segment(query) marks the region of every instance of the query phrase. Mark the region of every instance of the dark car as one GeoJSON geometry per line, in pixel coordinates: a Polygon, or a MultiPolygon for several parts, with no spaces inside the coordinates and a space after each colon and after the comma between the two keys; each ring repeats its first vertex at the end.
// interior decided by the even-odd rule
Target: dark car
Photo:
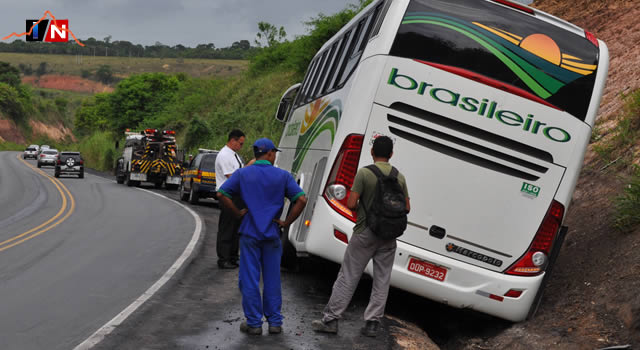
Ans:
{"type": "Polygon", "coordinates": [[[179,190],[180,198],[193,204],[197,203],[202,198],[212,198],[216,199],[216,184],[215,163],[218,151],[205,151],[197,155],[190,163],[185,165],[179,190]]]}
{"type": "Polygon", "coordinates": [[[84,162],[82,157],[79,152],[62,152],[59,156],[55,166],[55,170],[54,175],[57,179],[61,175],[76,175],[80,178],[84,178],[84,162]]]}

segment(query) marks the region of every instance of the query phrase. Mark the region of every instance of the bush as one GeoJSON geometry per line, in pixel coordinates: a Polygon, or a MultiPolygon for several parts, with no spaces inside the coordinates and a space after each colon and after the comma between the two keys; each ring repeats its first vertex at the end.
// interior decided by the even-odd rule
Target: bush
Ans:
{"type": "Polygon", "coordinates": [[[191,121],[186,133],[186,139],[184,145],[186,149],[190,149],[195,147],[200,144],[204,143],[212,134],[211,129],[207,123],[202,120],[199,116],[195,116],[191,121]]]}
{"type": "Polygon", "coordinates": [[[91,77],[91,72],[88,70],[85,69],[81,71],[81,75],[83,79],[84,78],[87,79],[91,77]]]}
{"type": "Polygon", "coordinates": [[[113,71],[110,65],[101,65],[98,69],[95,74],[96,79],[104,84],[110,84],[113,80],[113,71]]]}
{"type": "Polygon", "coordinates": [[[614,227],[623,232],[631,232],[640,222],[640,167],[636,166],[634,168],[634,172],[628,185],[624,189],[623,193],[614,200],[616,211],[614,222],[614,227]]]}
{"type": "Polygon", "coordinates": [[[5,83],[0,82],[0,110],[10,117],[16,124],[20,124],[24,121],[25,115],[23,105],[21,101],[21,97],[18,91],[13,87],[5,83]]]}
{"type": "Polygon", "coordinates": [[[8,63],[4,62],[0,62],[0,83],[4,83],[15,88],[15,87],[19,86],[21,82],[20,77],[20,70],[12,66],[8,63]]]}

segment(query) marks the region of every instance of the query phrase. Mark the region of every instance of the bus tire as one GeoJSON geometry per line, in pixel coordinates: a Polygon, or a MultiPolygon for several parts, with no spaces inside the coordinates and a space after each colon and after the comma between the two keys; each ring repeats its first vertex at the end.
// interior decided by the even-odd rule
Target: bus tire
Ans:
{"type": "Polygon", "coordinates": [[[553,269],[568,230],[568,226],[562,226],[559,232],[550,254],[549,260],[549,264],[546,270],[543,279],[534,299],[530,308],[526,319],[529,320],[533,319],[538,310],[540,304],[544,293],[544,290],[552,273],[553,269]]]}

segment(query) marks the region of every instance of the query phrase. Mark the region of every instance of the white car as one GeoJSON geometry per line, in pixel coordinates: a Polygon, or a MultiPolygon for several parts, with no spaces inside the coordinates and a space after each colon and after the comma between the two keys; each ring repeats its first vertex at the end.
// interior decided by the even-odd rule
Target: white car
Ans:
{"type": "Polygon", "coordinates": [[[49,149],[51,148],[42,150],[37,160],[37,167],[40,168],[44,165],[46,165],[55,166],[59,156],[58,151],[55,149],[49,149]]]}
{"type": "Polygon", "coordinates": [[[24,152],[23,155],[23,159],[34,158],[32,159],[37,159],[38,157],[38,148],[34,147],[34,145],[30,145],[32,146],[27,147],[24,152]]]}

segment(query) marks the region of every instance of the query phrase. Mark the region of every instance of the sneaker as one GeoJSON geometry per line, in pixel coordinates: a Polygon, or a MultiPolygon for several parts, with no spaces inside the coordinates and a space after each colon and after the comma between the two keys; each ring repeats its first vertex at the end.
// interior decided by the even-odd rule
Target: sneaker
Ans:
{"type": "Polygon", "coordinates": [[[366,323],[361,329],[361,334],[368,337],[376,337],[379,325],[379,321],[366,321],[366,323]]]}
{"type": "Polygon", "coordinates": [[[261,335],[262,333],[262,327],[252,327],[248,326],[247,322],[245,321],[246,322],[242,322],[240,326],[240,331],[244,333],[246,333],[250,335],[261,335]]]}
{"type": "Polygon", "coordinates": [[[272,326],[270,325],[268,329],[269,334],[278,334],[282,333],[282,326],[272,326]]]}
{"type": "Polygon", "coordinates": [[[335,319],[325,323],[321,320],[314,320],[312,323],[312,329],[317,332],[327,333],[331,333],[336,334],[338,331],[338,321],[339,320],[335,319]]]}

